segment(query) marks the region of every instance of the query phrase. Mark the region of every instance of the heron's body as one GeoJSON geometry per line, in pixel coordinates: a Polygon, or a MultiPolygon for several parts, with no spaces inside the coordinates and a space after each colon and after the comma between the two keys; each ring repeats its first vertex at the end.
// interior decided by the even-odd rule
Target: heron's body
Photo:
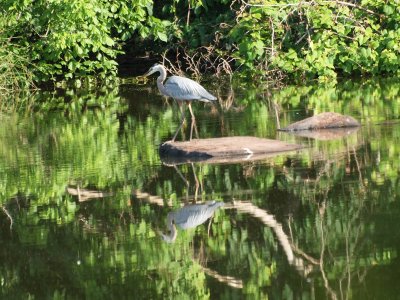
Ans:
{"type": "Polygon", "coordinates": [[[172,242],[177,238],[177,233],[176,226],[177,226],[184,230],[194,228],[203,223],[208,219],[212,217],[215,211],[219,208],[224,205],[224,202],[210,201],[202,204],[194,204],[185,206],[180,209],[176,211],[170,212],[167,217],[167,220],[170,233],[169,235],[162,234],[163,239],[168,242],[172,242]]]}
{"type": "Polygon", "coordinates": [[[204,222],[211,217],[214,213],[219,207],[223,206],[223,202],[210,201],[212,202],[207,202],[203,204],[197,204],[189,205],[185,206],[179,210],[171,213],[171,219],[174,220],[175,224],[184,230],[196,227],[204,222]]]}
{"type": "Polygon", "coordinates": [[[152,66],[149,70],[144,76],[148,76],[158,71],[160,74],[157,79],[157,86],[161,94],[175,99],[178,103],[181,109],[181,123],[176,132],[172,140],[173,142],[176,137],[178,132],[182,126],[184,121],[184,111],[182,108],[182,103],[187,103],[192,117],[192,125],[190,137],[190,141],[192,138],[192,133],[193,125],[195,125],[195,117],[192,110],[191,106],[191,102],[196,100],[206,102],[211,102],[217,100],[217,98],[211,94],[203,87],[199,84],[191,79],[179,76],[172,76],[167,79],[167,73],[165,67],[161,65],[157,64],[152,66]]]}
{"type": "Polygon", "coordinates": [[[167,95],[179,101],[190,101],[197,100],[206,102],[210,102],[216,100],[216,98],[206,90],[199,84],[191,79],[179,76],[171,76],[166,80],[164,85],[167,95]]]}

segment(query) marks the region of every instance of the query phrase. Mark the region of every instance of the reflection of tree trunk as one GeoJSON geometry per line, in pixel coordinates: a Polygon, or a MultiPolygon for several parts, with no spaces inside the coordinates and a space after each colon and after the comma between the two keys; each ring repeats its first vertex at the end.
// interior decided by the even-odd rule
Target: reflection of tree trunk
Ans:
{"type": "Polygon", "coordinates": [[[133,194],[136,198],[145,200],[147,203],[154,204],[158,206],[162,207],[166,206],[171,207],[173,206],[172,200],[168,200],[170,201],[164,203],[164,199],[158,196],[155,196],[145,192],[143,192],[139,190],[135,190],[134,189],[133,194]]]}
{"type": "Polygon", "coordinates": [[[329,282],[325,273],[324,266],[325,243],[325,238],[323,224],[323,219],[325,212],[325,202],[323,203],[324,207],[320,212],[320,221],[321,241],[321,247],[319,265],[324,284],[325,287],[332,299],[336,300],[337,299],[337,295],[336,294],[331,287],[330,288],[329,282]]]}
{"type": "Polygon", "coordinates": [[[231,287],[236,288],[243,288],[243,281],[239,279],[235,278],[231,276],[227,276],[221,275],[215,271],[211,269],[204,267],[202,267],[202,270],[208,275],[214,278],[219,281],[219,282],[224,283],[231,287]]]}
{"type": "Polygon", "coordinates": [[[80,189],[79,185],[75,188],[71,187],[67,187],[67,192],[71,195],[76,196],[78,197],[78,201],[81,202],[88,201],[93,199],[100,198],[108,197],[114,195],[110,192],[105,192],[94,190],[80,189]]]}
{"type": "Polygon", "coordinates": [[[275,114],[276,121],[276,125],[278,130],[281,128],[280,124],[279,113],[280,109],[279,105],[275,102],[272,103],[275,114]]]}
{"type": "MultiPolygon", "coordinates": [[[[314,183],[314,197],[322,192],[323,196],[322,202],[315,199],[313,200],[318,207],[319,216],[318,225],[320,233],[320,257],[317,259],[313,258],[302,251],[294,245],[291,246],[294,252],[302,256],[307,261],[318,266],[325,288],[330,299],[348,299],[351,294],[351,265],[354,264],[352,257],[354,257],[354,247],[359,239],[359,233],[362,225],[355,226],[355,220],[358,218],[363,207],[362,203],[355,212],[352,212],[352,216],[348,222],[343,224],[345,231],[345,239],[346,261],[342,276],[338,279],[339,290],[335,291],[331,286],[325,270],[325,259],[328,249],[327,242],[330,231],[326,228],[325,219],[327,208],[327,204],[328,194],[330,190],[330,184],[322,190],[318,187],[318,183],[323,175],[325,175],[329,178],[330,165],[334,163],[334,161],[327,161],[324,167],[320,171],[314,183]],[[354,233],[354,241],[350,242],[351,233],[354,233]],[[345,287],[346,291],[343,291],[343,286],[345,287]],[[344,285],[341,284],[345,281],[344,285]]],[[[351,161],[351,154],[353,154],[359,176],[361,193],[364,191],[361,169],[354,147],[347,152],[347,160],[351,161]]],[[[289,224],[289,228],[291,231],[290,222],[289,224]]]]}
{"type": "Polygon", "coordinates": [[[10,221],[10,229],[12,229],[13,223],[13,219],[11,215],[8,211],[4,206],[1,206],[1,207],[3,211],[6,215],[10,221]]]}
{"type": "MultiPolygon", "coordinates": [[[[283,249],[288,260],[289,264],[293,265],[300,271],[305,271],[304,265],[304,261],[300,258],[295,257],[287,234],[283,231],[282,226],[279,222],[278,223],[273,215],[268,213],[264,210],[256,206],[250,202],[239,201],[235,201],[231,206],[226,205],[225,208],[233,208],[240,212],[249,214],[254,217],[260,220],[264,224],[273,229],[275,233],[277,238],[283,249]]],[[[308,274],[309,270],[306,271],[308,274]]]]}
{"type": "Polygon", "coordinates": [[[360,186],[364,188],[364,184],[361,171],[360,165],[358,160],[356,151],[354,146],[353,145],[352,150],[356,164],[357,168],[359,174],[360,186]]]}

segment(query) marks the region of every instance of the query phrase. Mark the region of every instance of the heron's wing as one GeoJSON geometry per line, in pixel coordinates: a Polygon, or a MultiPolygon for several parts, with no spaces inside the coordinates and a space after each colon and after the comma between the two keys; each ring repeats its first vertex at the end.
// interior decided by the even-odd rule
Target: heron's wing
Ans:
{"type": "Polygon", "coordinates": [[[184,77],[176,76],[172,76],[165,82],[164,86],[169,96],[175,99],[180,100],[198,100],[211,101],[216,100],[216,97],[211,94],[207,91],[198,83],[190,79],[184,77]]]}
{"type": "Polygon", "coordinates": [[[177,211],[174,212],[173,218],[175,222],[180,228],[185,229],[193,228],[203,223],[212,216],[219,207],[223,206],[223,202],[214,202],[216,203],[211,203],[188,205],[183,207],[177,211]]]}

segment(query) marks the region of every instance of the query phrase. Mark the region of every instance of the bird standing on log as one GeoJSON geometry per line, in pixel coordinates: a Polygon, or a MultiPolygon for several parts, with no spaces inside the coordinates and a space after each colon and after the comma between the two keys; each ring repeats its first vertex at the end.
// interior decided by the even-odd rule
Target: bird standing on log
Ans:
{"type": "Polygon", "coordinates": [[[174,142],[176,137],[184,122],[185,118],[185,111],[182,106],[187,102],[192,119],[190,135],[190,140],[192,140],[193,127],[195,127],[197,138],[198,136],[197,129],[195,126],[195,118],[191,106],[192,101],[198,100],[205,102],[211,102],[217,100],[217,98],[211,94],[203,87],[198,83],[188,78],[177,76],[171,76],[165,81],[167,76],[167,72],[164,66],[159,64],[154,64],[144,76],[148,76],[156,72],[160,73],[157,79],[157,86],[161,94],[172,98],[176,100],[181,111],[181,121],[180,125],[172,138],[172,142],[174,142]]]}

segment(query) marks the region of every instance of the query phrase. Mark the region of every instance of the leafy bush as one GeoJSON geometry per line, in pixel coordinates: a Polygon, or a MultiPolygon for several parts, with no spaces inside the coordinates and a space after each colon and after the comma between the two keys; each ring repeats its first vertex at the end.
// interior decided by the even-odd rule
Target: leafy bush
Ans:
{"type": "Polygon", "coordinates": [[[11,46],[8,40],[0,37],[0,96],[6,95],[10,92],[16,91],[24,88],[33,86],[33,74],[29,68],[29,61],[26,54],[24,49],[20,47],[11,46]]]}
{"type": "Polygon", "coordinates": [[[139,1],[131,0],[120,1],[94,0],[73,0],[69,1],[45,0],[7,0],[0,3],[0,12],[8,14],[8,20],[5,31],[9,37],[13,37],[14,43],[29,49],[31,59],[36,65],[35,79],[39,81],[55,80],[60,77],[65,78],[79,77],[90,74],[95,74],[102,78],[116,75],[117,67],[116,57],[121,53],[121,45],[136,33],[138,37],[144,38],[154,35],[154,39],[165,39],[163,34],[164,28],[163,23],[152,16],[152,0],[139,1]]]}
{"type": "Polygon", "coordinates": [[[233,43],[237,43],[239,51],[232,53],[235,58],[249,70],[256,65],[261,65],[261,69],[269,72],[277,70],[300,77],[318,77],[322,79],[328,79],[334,77],[338,74],[370,74],[395,73],[399,71],[400,32],[397,27],[399,20],[400,5],[383,1],[363,1],[359,4],[342,1],[320,1],[311,2],[297,1],[285,4],[269,4],[264,0],[261,5],[246,4],[238,22],[230,33],[233,43]],[[245,38],[240,37],[245,34],[245,38]]]}
{"type": "Polygon", "coordinates": [[[30,54],[26,60],[35,64],[35,80],[40,81],[95,75],[101,78],[116,76],[118,55],[129,52],[131,56],[148,52],[156,56],[162,55],[166,60],[197,73],[212,71],[216,73],[239,71],[244,74],[255,74],[261,77],[275,79],[285,77],[301,79],[317,77],[322,80],[330,80],[339,74],[354,75],[398,74],[400,62],[400,30],[398,26],[400,19],[400,5],[396,1],[376,0],[363,0],[355,2],[324,0],[307,1],[297,0],[274,2],[263,0],[236,1],[220,0],[168,0],[164,1],[144,0],[124,0],[120,1],[96,0],[47,1],[43,0],[5,0],[0,3],[0,13],[7,20],[4,25],[5,38],[30,54]]]}
{"type": "Polygon", "coordinates": [[[182,44],[187,39],[187,47],[192,50],[187,52],[192,57],[197,56],[193,51],[197,46],[197,53],[203,51],[205,46],[216,51],[210,61],[218,57],[230,62],[235,62],[235,67],[247,73],[258,74],[264,77],[276,77],[289,74],[293,78],[313,78],[318,77],[323,80],[334,78],[337,74],[360,75],[371,74],[398,73],[400,62],[400,31],[398,27],[400,19],[400,4],[394,1],[374,0],[364,0],[355,2],[322,0],[312,1],[295,0],[275,2],[260,0],[241,1],[230,3],[224,0],[202,1],[189,1],[192,9],[186,4],[186,10],[182,8],[187,1],[173,0],[173,7],[182,7],[174,10],[175,14],[180,11],[180,15],[174,19],[183,30],[182,44]],[[188,22],[190,11],[193,17],[188,22]],[[205,24],[209,24],[208,28],[203,28],[205,24]]]}
{"type": "Polygon", "coordinates": [[[4,95],[7,95],[11,92],[27,87],[33,86],[33,74],[30,69],[30,62],[27,53],[26,48],[11,44],[11,40],[7,38],[5,33],[2,29],[6,23],[6,19],[4,15],[0,15],[0,96],[2,99],[4,95]]]}

